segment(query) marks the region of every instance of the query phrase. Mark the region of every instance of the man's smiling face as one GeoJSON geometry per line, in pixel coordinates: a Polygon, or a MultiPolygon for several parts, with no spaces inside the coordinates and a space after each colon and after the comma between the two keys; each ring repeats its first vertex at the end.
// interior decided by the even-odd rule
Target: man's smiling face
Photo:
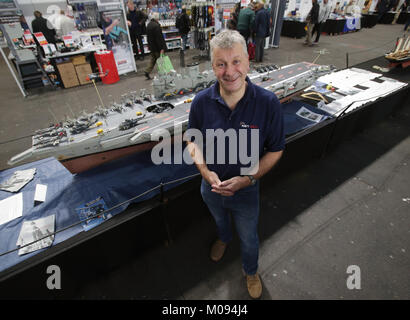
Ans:
{"type": "Polygon", "coordinates": [[[220,85],[220,89],[226,93],[231,94],[241,90],[246,84],[246,77],[249,70],[249,63],[248,56],[242,47],[239,43],[235,43],[232,48],[214,48],[212,53],[213,55],[213,61],[212,65],[214,73],[220,85]]]}

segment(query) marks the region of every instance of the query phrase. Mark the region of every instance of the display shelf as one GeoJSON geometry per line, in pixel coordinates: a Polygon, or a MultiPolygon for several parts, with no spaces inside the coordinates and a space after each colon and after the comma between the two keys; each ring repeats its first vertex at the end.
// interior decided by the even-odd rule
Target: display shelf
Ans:
{"type": "MultiPolygon", "coordinates": [[[[182,48],[182,39],[179,33],[178,29],[176,29],[175,25],[175,21],[171,19],[166,19],[168,20],[160,20],[159,22],[161,26],[164,39],[166,43],[168,51],[169,50],[178,49],[182,48]]],[[[150,50],[148,48],[147,40],[147,36],[143,34],[143,37],[144,53],[150,53],[150,50]]],[[[188,42],[186,47],[191,47],[188,42]]],[[[189,34],[187,39],[191,38],[190,34],[189,34]]]]}
{"type": "Polygon", "coordinates": [[[181,40],[181,37],[179,36],[177,37],[169,38],[165,38],[165,41],[180,40],[181,40]]]}
{"type": "Polygon", "coordinates": [[[162,32],[163,34],[172,33],[176,32],[179,33],[178,29],[175,29],[171,30],[163,30],[162,32]]]}
{"type": "Polygon", "coordinates": [[[11,55],[13,57],[12,61],[14,65],[16,73],[11,69],[10,69],[24,96],[28,95],[25,89],[41,87],[44,85],[44,81],[54,85],[48,74],[43,69],[37,57],[38,53],[34,46],[24,46],[22,41],[23,35],[23,31],[19,23],[0,25],[0,28],[5,39],[11,55]]]}

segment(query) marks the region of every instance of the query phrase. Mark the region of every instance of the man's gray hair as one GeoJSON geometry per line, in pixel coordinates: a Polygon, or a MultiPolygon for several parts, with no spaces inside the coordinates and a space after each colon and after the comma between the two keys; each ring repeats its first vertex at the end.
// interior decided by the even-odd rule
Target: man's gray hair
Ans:
{"type": "Polygon", "coordinates": [[[159,20],[160,16],[158,12],[152,12],[151,17],[152,19],[159,20]]]}
{"type": "Polygon", "coordinates": [[[234,44],[239,44],[241,45],[243,49],[245,54],[248,55],[247,48],[247,46],[244,38],[238,31],[234,30],[225,29],[218,34],[210,41],[211,57],[211,63],[213,60],[213,50],[216,48],[226,49],[230,49],[233,48],[234,44]]]}

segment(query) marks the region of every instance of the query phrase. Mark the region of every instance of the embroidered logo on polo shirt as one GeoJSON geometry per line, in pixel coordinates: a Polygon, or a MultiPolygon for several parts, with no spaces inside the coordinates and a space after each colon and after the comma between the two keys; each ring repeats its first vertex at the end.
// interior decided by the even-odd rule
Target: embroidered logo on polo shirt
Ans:
{"type": "Polygon", "coordinates": [[[260,128],[256,125],[248,124],[244,124],[246,123],[242,121],[240,122],[240,126],[241,128],[250,129],[258,129],[260,128]]]}

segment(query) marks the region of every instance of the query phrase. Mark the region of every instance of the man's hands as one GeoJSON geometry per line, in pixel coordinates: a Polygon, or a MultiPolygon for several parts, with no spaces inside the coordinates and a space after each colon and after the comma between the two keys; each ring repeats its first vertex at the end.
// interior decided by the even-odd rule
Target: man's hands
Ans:
{"type": "Polygon", "coordinates": [[[205,178],[212,188],[212,192],[220,194],[223,196],[234,196],[235,192],[252,184],[251,183],[248,177],[244,177],[238,176],[232,178],[224,181],[220,181],[220,180],[216,173],[210,170],[205,178]]]}

